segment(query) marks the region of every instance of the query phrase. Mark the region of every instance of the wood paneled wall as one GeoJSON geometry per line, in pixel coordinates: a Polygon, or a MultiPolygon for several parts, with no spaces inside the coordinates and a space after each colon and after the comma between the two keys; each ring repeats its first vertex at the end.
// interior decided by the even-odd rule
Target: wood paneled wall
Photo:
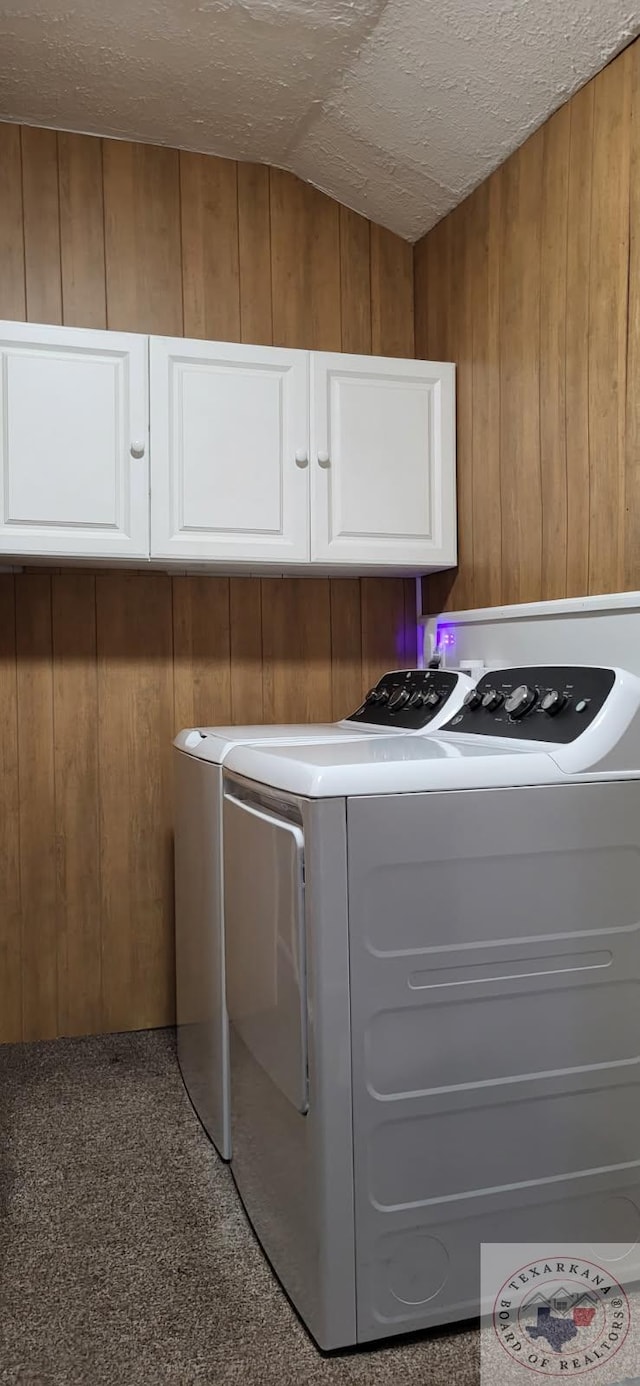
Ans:
{"type": "Polygon", "coordinates": [[[425,610],[453,609],[640,588],[640,42],[636,42],[554,115],[537,133],[415,248],[416,355],[458,362],[459,569],[425,581],[425,610]]]}
{"type": "MultiPolygon", "coordinates": [[[[42,570],[0,576],[0,1041],[166,1024],[174,1017],[170,746],[174,731],[187,724],[332,719],[347,713],[383,668],[416,658],[414,583],[401,579],[277,579],[173,577],[164,574],[42,570]]],[[[368,353],[413,356],[412,247],[281,171],[147,146],[0,124],[0,318],[368,353]]]]}

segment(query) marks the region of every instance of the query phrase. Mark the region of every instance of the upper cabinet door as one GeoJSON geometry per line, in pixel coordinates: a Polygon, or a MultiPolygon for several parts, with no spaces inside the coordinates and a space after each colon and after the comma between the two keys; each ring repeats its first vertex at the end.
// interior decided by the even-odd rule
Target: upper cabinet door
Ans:
{"type": "Polygon", "coordinates": [[[109,558],[148,557],[149,513],[148,486],[148,338],[137,335],[2,322],[0,328],[1,389],[0,394],[0,553],[17,556],[40,555],[109,558]]]}
{"type": "Polygon", "coordinates": [[[151,556],[219,562],[304,562],[309,560],[309,438],[308,353],[302,351],[174,339],[151,339],[151,421],[152,457],[151,556]]]}
{"type": "Polygon", "coordinates": [[[456,560],[454,367],[446,363],[311,353],[311,468],[312,524],[311,555],[314,562],[427,569],[454,565],[456,560]]]}

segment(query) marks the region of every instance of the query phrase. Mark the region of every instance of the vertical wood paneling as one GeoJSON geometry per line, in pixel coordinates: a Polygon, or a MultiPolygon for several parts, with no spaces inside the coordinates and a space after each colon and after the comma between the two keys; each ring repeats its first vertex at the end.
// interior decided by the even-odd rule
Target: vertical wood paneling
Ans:
{"type": "MultiPolygon", "coordinates": [[[[637,41],[587,85],[466,201],[470,280],[467,289],[446,244],[451,243],[460,210],[447,217],[415,247],[416,341],[418,356],[452,358],[459,363],[458,388],[462,385],[463,356],[453,338],[467,292],[471,292],[473,407],[470,426],[459,406],[457,444],[463,455],[471,435],[472,479],[459,469],[460,574],[472,569],[474,606],[634,588],[640,584],[640,429],[638,399],[640,321],[638,240],[640,115],[639,80],[640,46],[637,41]],[[474,489],[471,536],[466,528],[466,489],[474,489]]],[[[425,610],[459,605],[460,579],[453,586],[444,574],[422,584],[425,610]]]]}
{"type": "Polygon", "coordinates": [[[174,973],[171,849],[170,756],[174,726],[172,664],[171,579],[165,575],[107,575],[97,578],[98,741],[100,766],[100,806],[103,996],[105,1029],[140,1028],[166,1023],[173,1013],[174,973]]]}
{"type": "Polygon", "coordinates": [[[403,578],[366,578],[361,580],[362,622],[362,678],[363,688],[372,686],[385,670],[404,667],[407,647],[405,593],[405,584],[403,578]]]}
{"type": "Polygon", "coordinates": [[[370,223],[363,217],[344,207],[339,208],[340,246],[341,307],[342,351],[357,354],[370,354],[372,347],[371,286],[370,223]]]}
{"type": "MultiPolygon", "coordinates": [[[[414,583],[408,580],[214,578],[59,570],[0,578],[0,766],[3,800],[0,822],[0,1040],[171,1023],[173,1016],[173,903],[170,778],[172,737],[182,724],[328,719],[344,716],[360,703],[364,682],[387,668],[415,660],[414,583]]],[[[372,242],[370,224],[286,173],[126,143],[0,125],[0,312],[79,325],[221,338],[368,353],[373,349],[386,355],[412,353],[411,249],[385,231],[372,242]]]]}
{"type": "Polygon", "coordinates": [[[371,296],[372,318],[372,350],[374,354],[411,358],[414,354],[413,253],[410,245],[391,232],[372,223],[371,228],[371,296]]]}
{"type": "Polygon", "coordinates": [[[435,231],[417,243],[414,248],[414,330],[416,355],[428,360],[429,322],[429,308],[435,287],[432,265],[435,245],[435,231]]]}
{"type": "Polygon", "coordinates": [[[58,1032],[57,928],[52,643],[51,577],[29,574],[16,582],[17,736],[19,765],[23,1039],[54,1037],[58,1032]]]}
{"type": "Polygon", "coordinates": [[[235,342],[240,340],[240,310],[237,167],[235,162],[223,159],[212,159],[204,155],[180,152],[180,183],[182,242],[182,264],[185,336],[235,342]]]}
{"type": "Polygon", "coordinates": [[[364,693],[362,667],[361,602],[360,581],[356,579],[330,579],[331,660],[332,716],[335,721],[343,718],[358,707],[364,693]]]}
{"type": "MultiPolygon", "coordinates": [[[[285,173],[124,143],[0,127],[0,313],[180,335],[182,331],[315,348],[412,355],[414,326],[418,355],[457,361],[461,571],[425,583],[429,606],[484,604],[640,584],[640,482],[638,405],[638,53],[637,45],[608,68],[414,250],[285,173]]],[[[93,1027],[97,1009],[104,1027],[167,1023],[173,1005],[169,766],[171,737],[180,721],[323,719],[344,714],[384,669],[414,660],[413,583],[403,579],[175,579],[104,574],[96,578],[97,627],[92,645],[93,578],[20,574],[0,586],[0,678],[3,709],[20,721],[17,738],[0,729],[0,753],[7,806],[0,829],[0,958],[3,1038],[93,1027]],[[88,807],[96,774],[97,827],[88,807]],[[71,709],[83,706],[76,742],[71,709]],[[79,816],[90,825],[81,842],[75,826],[79,816]],[[92,762],[89,725],[99,727],[92,762]],[[105,975],[100,1001],[96,949],[105,975]],[[37,760],[29,727],[38,722],[37,760]]]]}
{"type": "Polygon", "coordinates": [[[173,577],[173,655],[175,718],[176,731],[185,726],[228,724],[231,719],[230,662],[229,578],[203,577],[173,577]]]}
{"type": "Polygon", "coordinates": [[[629,211],[631,56],[628,49],[616,63],[609,66],[594,80],[593,187],[591,217],[589,327],[590,532],[589,541],[589,591],[594,593],[620,589],[623,573],[624,507],[624,449],[629,211]]]}
{"type": "MultiPolygon", "coordinates": [[[[0,315],[171,334],[189,333],[312,348],[412,355],[414,326],[412,266],[415,257],[415,327],[418,355],[457,361],[461,572],[425,583],[428,605],[486,604],[640,585],[640,268],[638,256],[640,104],[638,43],[606,69],[414,250],[285,173],[137,145],[0,125],[0,315]]],[[[0,770],[3,798],[0,826],[0,1040],[169,1022],[173,1011],[173,937],[169,786],[171,738],[180,722],[321,720],[346,713],[384,669],[414,660],[413,583],[403,579],[173,579],[160,575],[39,574],[0,578],[0,770]]]]}
{"type": "Polygon", "coordinates": [[[426,349],[427,359],[451,360],[449,313],[450,289],[452,272],[451,249],[451,219],[447,216],[434,230],[427,243],[427,259],[429,282],[429,290],[426,308],[426,349]]]}
{"type": "Polygon", "coordinates": [[[499,602],[501,595],[502,562],[500,463],[500,334],[499,311],[500,274],[499,239],[501,222],[502,174],[498,171],[476,191],[474,203],[475,220],[467,224],[471,238],[472,388],[473,415],[472,440],[473,501],[472,506],[473,559],[473,597],[476,602],[491,605],[499,602]]]}
{"type": "Polygon", "coordinates": [[[63,320],[65,325],[92,328],[106,328],[106,283],[102,173],[102,147],[100,141],[91,137],[61,132],[58,136],[62,297],[63,320]]]}
{"type": "Polygon", "coordinates": [[[415,667],[418,661],[418,645],[419,635],[416,616],[417,612],[416,581],[415,577],[406,577],[404,581],[405,636],[404,637],[404,667],[415,667]]]}
{"type": "Polygon", "coordinates": [[[317,350],[338,351],[341,347],[339,214],[337,203],[285,171],[271,169],[270,174],[271,246],[273,306],[273,344],[317,350]]]}
{"type": "Polygon", "coordinates": [[[24,224],[24,240],[27,318],[32,322],[62,324],[62,301],[57,139],[55,131],[26,127],[22,127],[21,133],[24,224]]]}
{"type": "Polygon", "coordinates": [[[594,84],[590,82],[570,103],[570,147],[568,201],[566,313],[566,404],[565,427],[567,478],[567,523],[566,596],[581,595],[588,591],[590,498],[589,379],[588,348],[589,334],[590,266],[594,84]]]}
{"type": "Polygon", "coordinates": [[[98,809],[100,798],[98,758],[98,697],[96,655],[95,579],[82,573],[56,576],[52,580],[53,697],[55,798],[57,862],[58,968],[58,1033],[73,1035],[100,1031],[103,1023],[102,1002],[100,902],[100,862],[98,809]]]}
{"type": "Polygon", "coordinates": [[[15,620],[15,589],[13,576],[0,575],[0,729],[0,781],[2,796],[2,808],[0,814],[0,1043],[22,1039],[22,968],[20,870],[20,801],[18,771],[16,635],[15,620]]]}
{"type": "Polygon", "coordinates": [[[109,328],[169,335],[183,335],[180,214],[179,154],[174,150],[119,141],[104,140],[103,145],[105,231],[107,287],[107,318],[109,328]]]}
{"type": "Polygon", "coordinates": [[[565,382],[566,338],[568,180],[570,140],[570,111],[566,105],[544,126],[541,224],[539,417],[542,521],[542,552],[541,593],[543,598],[563,598],[566,592],[567,509],[566,418],[565,382]]]}
{"type": "Polygon", "coordinates": [[[447,584],[447,604],[462,609],[473,606],[474,593],[473,468],[473,396],[472,349],[473,343],[471,273],[472,238],[469,234],[469,221],[475,214],[475,204],[471,201],[456,209],[451,218],[451,273],[448,312],[450,353],[456,364],[457,507],[458,537],[460,555],[457,574],[451,586],[451,574],[443,574],[440,580],[447,584]]]}
{"type": "Polygon", "coordinates": [[[507,603],[528,600],[541,592],[542,532],[539,407],[540,240],[543,136],[539,131],[505,164],[501,234],[501,409],[500,414],[502,525],[502,598],[507,603]]]}
{"type": "Polygon", "coordinates": [[[630,237],[629,290],[628,312],[625,447],[624,509],[625,517],[623,588],[632,590],[640,587],[640,44],[636,44],[631,53],[632,112],[631,119],[630,213],[629,218],[630,237]]]}
{"type": "Polygon", "coordinates": [[[241,341],[246,343],[271,345],[273,341],[271,267],[271,249],[269,171],[265,166],[252,164],[239,164],[237,171],[241,341]]]}
{"type": "Polygon", "coordinates": [[[260,723],[263,719],[262,637],[262,597],[260,581],[255,578],[230,578],[230,607],[229,611],[230,637],[231,719],[235,725],[260,723]]]}
{"type": "MultiPolygon", "coordinates": [[[[451,277],[451,218],[447,217],[415,248],[415,262],[419,267],[416,288],[415,317],[416,353],[419,358],[435,360],[453,360],[449,306],[451,277]]],[[[451,571],[436,574],[423,582],[423,609],[438,611],[450,606],[450,594],[457,573],[451,571]]]]}
{"type": "Polygon", "coordinates": [[[286,579],[262,578],[263,667],[264,720],[268,723],[330,721],[332,712],[331,666],[331,640],[329,580],[324,578],[286,579]]]}
{"type": "Polygon", "coordinates": [[[21,132],[18,126],[0,124],[0,317],[9,320],[23,320],[26,316],[24,245],[21,148],[21,132]]]}

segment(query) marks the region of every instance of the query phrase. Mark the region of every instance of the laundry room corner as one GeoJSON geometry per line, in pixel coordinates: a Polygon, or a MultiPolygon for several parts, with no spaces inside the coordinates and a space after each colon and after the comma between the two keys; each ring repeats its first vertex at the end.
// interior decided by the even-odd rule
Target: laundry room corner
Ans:
{"type": "Polygon", "coordinates": [[[177,0],[16,6],[0,3],[0,1386],[526,1386],[543,1376],[601,1386],[640,1384],[640,1137],[638,999],[640,978],[640,360],[640,13],[613,0],[558,5],[436,0],[177,0]]]}

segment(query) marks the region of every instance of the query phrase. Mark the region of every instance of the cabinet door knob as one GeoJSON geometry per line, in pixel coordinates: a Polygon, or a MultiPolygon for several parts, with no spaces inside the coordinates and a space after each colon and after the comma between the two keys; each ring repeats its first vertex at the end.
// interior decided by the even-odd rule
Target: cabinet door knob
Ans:
{"type": "Polygon", "coordinates": [[[145,444],[144,440],[137,439],[132,442],[130,448],[131,456],[134,458],[143,458],[145,451],[145,444]]]}
{"type": "Polygon", "coordinates": [[[295,453],[295,460],[298,467],[302,469],[308,465],[308,454],[306,449],[298,449],[295,453]]]}
{"type": "Polygon", "coordinates": [[[318,452],[318,463],[321,467],[327,469],[330,465],[330,458],[328,453],[324,451],[318,452]]]}

